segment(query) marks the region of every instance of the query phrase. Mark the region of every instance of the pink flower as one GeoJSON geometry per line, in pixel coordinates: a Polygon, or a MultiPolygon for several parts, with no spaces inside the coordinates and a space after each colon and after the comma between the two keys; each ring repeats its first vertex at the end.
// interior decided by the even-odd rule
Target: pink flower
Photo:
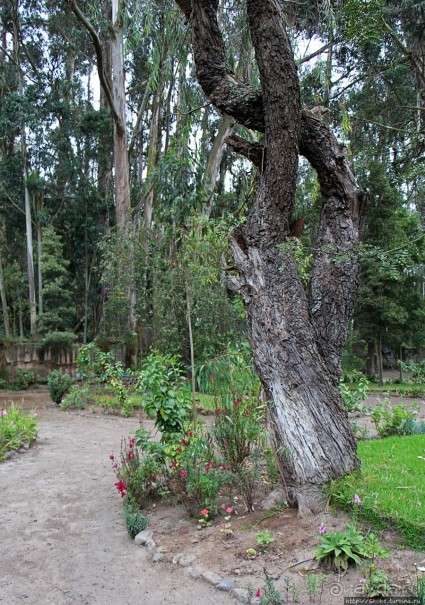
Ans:
{"type": "Polygon", "coordinates": [[[208,516],[209,512],[207,509],[205,509],[201,511],[201,515],[205,516],[206,517],[208,516]]]}
{"type": "Polygon", "coordinates": [[[6,416],[7,414],[7,410],[3,409],[1,414],[2,416],[6,416]]]}
{"type": "Polygon", "coordinates": [[[322,522],[319,527],[319,534],[321,534],[321,535],[325,534],[325,528],[322,522]]]}
{"type": "Polygon", "coordinates": [[[112,453],[109,457],[109,459],[113,461],[115,457],[114,456],[112,453]]]}
{"type": "Polygon", "coordinates": [[[186,477],[187,475],[187,470],[183,470],[182,469],[181,474],[182,477],[186,477]]]}
{"type": "Polygon", "coordinates": [[[36,413],[34,410],[33,417],[37,417],[38,413],[37,415],[37,411],[36,413]]]}
{"type": "Polygon", "coordinates": [[[354,500],[354,504],[358,504],[357,505],[361,504],[361,500],[359,496],[356,494],[355,493],[354,500]]]}
{"type": "Polygon", "coordinates": [[[126,483],[122,482],[123,481],[119,481],[114,484],[119,492],[122,498],[126,496],[127,487],[126,483]]]}
{"type": "Polygon", "coordinates": [[[234,511],[233,510],[229,505],[226,509],[226,511],[229,515],[230,514],[234,511]]]}
{"type": "Polygon", "coordinates": [[[261,590],[259,589],[258,588],[255,594],[256,599],[257,598],[261,598],[261,590]]]}

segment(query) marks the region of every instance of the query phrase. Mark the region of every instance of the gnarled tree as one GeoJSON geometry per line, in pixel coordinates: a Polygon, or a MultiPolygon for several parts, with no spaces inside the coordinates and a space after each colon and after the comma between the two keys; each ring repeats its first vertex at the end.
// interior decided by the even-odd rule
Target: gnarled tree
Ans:
{"type": "Polygon", "coordinates": [[[261,91],[239,80],[227,67],[224,44],[217,17],[217,0],[176,0],[190,25],[198,80],[209,100],[222,112],[248,128],[264,132],[265,147],[254,146],[239,137],[230,137],[227,143],[255,163],[260,171],[260,180],[255,200],[245,223],[234,231],[230,239],[230,248],[237,274],[230,277],[230,284],[242,295],[247,315],[254,363],[266,393],[280,469],[290,500],[297,505],[301,514],[317,510],[322,505],[321,488],[328,479],[340,476],[358,467],[355,441],[338,389],[340,362],[359,279],[359,264],[351,251],[361,238],[364,196],[351,171],[343,148],[316,114],[301,107],[297,70],[278,0],[246,0],[248,20],[260,75],[261,91]],[[323,201],[309,292],[305,293],[290,245],[283,245],[291,236],[298,158],[301,153],[317,171],[323,201]]]}

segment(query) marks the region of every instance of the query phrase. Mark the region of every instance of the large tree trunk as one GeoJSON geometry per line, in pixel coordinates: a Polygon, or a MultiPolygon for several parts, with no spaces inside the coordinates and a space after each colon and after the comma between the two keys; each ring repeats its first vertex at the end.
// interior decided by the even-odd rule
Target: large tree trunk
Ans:
{"type": "Polygon", "coordinates": [[[207,96],[218,108],[244,125],[265,132],[265,147],[261,148],[237,137],[229,137],[228,143],[256,164],[261,172],[257,197],[246,222],[235,231],[230,239],[230,248],[236,270],[229,283],[242,295],[247,315],[254,363],[266,393],[280,471],[291,501],[297,504],[301,514],[317,510],[322,506],[322,488],[324,483],[358,467],[356,444],[338,389],[341,358],[359,278],[359,265],[353,250],[360,238],[364,205],[362,192],[355,183],[343,150],[326,126],[314,113],[301,109],[298,81],[290,43],[283,24],[277,0],[247,0],[248,18],[263,90],[257,91],[239,81],[227,68],[224,47],[217,20],[215,0],[176,0],[190,22],[198,78],[207,96]],[[305,293],[297,268],[291,244],[291,219],[294,203],[298,156],[301,151],[317,171],[323,199],[323,203],[309,294],[305,293]]]}

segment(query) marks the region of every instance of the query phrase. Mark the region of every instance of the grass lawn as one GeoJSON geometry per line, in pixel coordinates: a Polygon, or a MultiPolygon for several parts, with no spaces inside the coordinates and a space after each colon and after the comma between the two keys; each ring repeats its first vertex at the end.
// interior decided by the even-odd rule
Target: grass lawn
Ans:
{"type": "Polygon", "coordinates": [[[217,406],[215,396],[198,392],[196,393],[197,405],[201,408],[201,412],[214,412],[217,406]]]}
{"type": "Polygon", "coordinates": [[[372,382],[370,385],[370,393],[379,393],[398,396],[413,397],[425,397],[425,384],[414,384],[402,383],[398,384],[392,383],[385,383],[381,386],[372,382]]]}
{"type": "Polygon", "coordinates": [[[408,544],[417,550],[425,550],[425,435],[414,435],[402,437],[393,437],[382,439],[359,441],[358,453],[362,463],[362,473],[354,473],[332,483],[330,487],[331,501],[356,515],[372,522],[378,527],[397,529],[404,535],[408,544]],[[355,506],[354,499],[356,493],[361,500],[361,504],[355,506]]]}

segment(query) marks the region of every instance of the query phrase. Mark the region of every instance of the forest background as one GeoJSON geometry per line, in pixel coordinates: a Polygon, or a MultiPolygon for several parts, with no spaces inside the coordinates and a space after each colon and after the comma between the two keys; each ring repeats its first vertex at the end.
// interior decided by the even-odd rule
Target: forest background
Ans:
{"type": "MultiPolygon", "coordinates": [[[[124,344],[134,364],[151,346],[163,352],[179,353],[187,366],[201,367],[211,359],[247,349],[243,303],[227,286],[226,273],[231,269],[226,251],[229,232],[246,217],[258,178],[258,169],[225,144],[228,136],[242,135],[255,145],[262,136],[236,124],[232,117],[221,116],[205,98],[196,80],[188,27],[176,4],[167,0],[112,0],[90,1],[6,0],[0,10],[0,256],[1,335],[4,342],[37,340],[39,347],[68,347],[75,341],[84,343],[95,340],[102,349],[124,344]]],[[[345,145],[356,175],[368,195],[368,207],[363,244],[357,250],[362,263],[362,280],[342,366],[377,373],[382,365],[382,350],[391,350],[398,359],[420,351],[425,341],[424,270],[425,171],[424,167],[425,47],[423,3],[411,1],[351,0],[340,2],[296,3],[285,18],[296,58],[303,103],[323,118],[345,145]]],[[[304,160],[300,160],[292,245],[307,289],[322,198],[315,171],[304,160]]],[[[259,82],[242,1],[221,1],[218,14],[225,30],[228,66],[243,79],[258,87],[259,82]]]]}

